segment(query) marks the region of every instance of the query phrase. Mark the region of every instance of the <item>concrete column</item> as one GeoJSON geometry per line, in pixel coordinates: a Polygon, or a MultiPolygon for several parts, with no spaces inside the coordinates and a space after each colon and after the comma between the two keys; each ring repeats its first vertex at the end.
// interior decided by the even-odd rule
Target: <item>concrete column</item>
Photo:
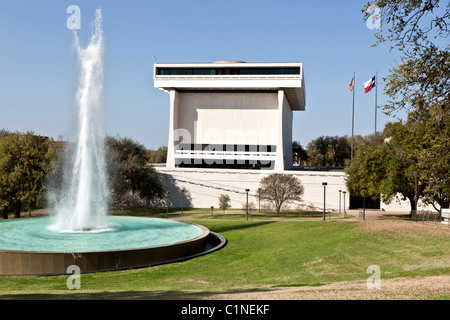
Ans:
{"type": "Polygon", "coordinates": [[[283,122],[282,126],[283,136],[283,146],[284,166],[284,170],[288,170],[292,169],[293,165],[292,139],[292,134],[293,114],[288,100],[285,97],[283,107],[283,122]]]}
{"type": "Polygon", "coordinates": [[[284,171],[284,157],[283,134],[283,105],[285,96],[284,94],[284,90],[279,88],[278,93],[278,120],[277,118],[278,126],[277,131],[278,137],[277,135],[276,157],[274,171],[280,172],[284,171]]]}
{"type": "Polygon", "coordinates": [[[166,165],[167,168],[175,168],[174,145],[174,132],[176,124],[175,123],[176,118],[175,114],[179,111],[175,108],[177,101],[176,102],[177,94],[177,93],[175,89],[171,89],[170,92],[170,111],[169,128],[168,143],[168,147],[166,165]]]}

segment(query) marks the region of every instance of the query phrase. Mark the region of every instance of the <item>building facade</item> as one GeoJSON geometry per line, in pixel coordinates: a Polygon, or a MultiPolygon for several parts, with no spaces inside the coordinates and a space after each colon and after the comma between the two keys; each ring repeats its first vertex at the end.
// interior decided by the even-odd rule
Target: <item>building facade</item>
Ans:
{"type": "Polygon", "coordinates": [[[283,171],[292,167],[292,131],[293,111],[305,111],[305,93],[302,63],[246,63],[238,61],[220,61],[213,63],[154,64],[154,86],[170,94],[170,115],[167,168],[265,169],[283,171]]]}

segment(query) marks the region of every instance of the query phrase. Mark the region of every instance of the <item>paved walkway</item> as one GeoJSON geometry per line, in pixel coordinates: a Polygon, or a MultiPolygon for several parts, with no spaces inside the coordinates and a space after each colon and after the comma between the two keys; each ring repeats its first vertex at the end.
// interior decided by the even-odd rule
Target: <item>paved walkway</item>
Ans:
{"type": "MultiPolygon", "coordinates": [[[[365,212],[365,219],[377,219],[385,217],[405,217],[409,215],[409,211],[407,212],[402,212],[386,211],[370,209],[366,209],[365,212]]],[[[352,215],[355,217],[348,219],[351,220],[358,220],[359,216],[359,212],[360,212],[364,211],[361,209],[357,209],[353,210],[348,210],[346,211],[348,215],[352,215]]]]}

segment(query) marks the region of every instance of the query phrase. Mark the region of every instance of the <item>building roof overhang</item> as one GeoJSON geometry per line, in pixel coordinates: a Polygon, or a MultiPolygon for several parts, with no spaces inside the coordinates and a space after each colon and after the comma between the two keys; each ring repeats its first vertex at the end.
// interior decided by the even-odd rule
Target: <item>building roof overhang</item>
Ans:
{"type": "Polygon", "coordinates": [[[294,110],[305,110],[305,86],[302,63],[297,62],[279,63],[245,63],[238,61],[219,61],[215,63],[154,63],[154,86],[167,92],[173,89],[178,90],[231,90],[235,91],[244,90],[248,91],[275,90],[283,89],[291,107],[294,110]],[[161,75],[157,73],[159,68],[170,69],[194,69],[209,68],[213,69],[228,68],[241,68],[239,69],[252,68],[299,68],[299,74],[236,74],[204,75],[161,75]]]}

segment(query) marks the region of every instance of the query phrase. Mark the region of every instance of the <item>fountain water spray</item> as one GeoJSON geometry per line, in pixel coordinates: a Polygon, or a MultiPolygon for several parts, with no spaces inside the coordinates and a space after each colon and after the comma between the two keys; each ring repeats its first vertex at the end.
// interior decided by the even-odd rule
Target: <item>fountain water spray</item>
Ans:
{"type": "Polygon", "coordinates": [[[53,209],[54,215],[53,223],[49,228],[53,230],[74,232],[87,231],[96,231],[108,229],[109,225],[107,217],[109,192],[107,181],[104,140],[103,117],[103,63],[104,41],[102,27],[102,19],[101,10],[97,9],[95,13],[94,30],[87,46],[82,48],[76,31],[74,31],[74,45],[78,56],[80,71],[78,89],[76,96],[76,104],[78,111],[78,135],[74,153],[70,160],[69,174],[66,174],[63,189],[59,191],[58,197],[53,209]]]}

